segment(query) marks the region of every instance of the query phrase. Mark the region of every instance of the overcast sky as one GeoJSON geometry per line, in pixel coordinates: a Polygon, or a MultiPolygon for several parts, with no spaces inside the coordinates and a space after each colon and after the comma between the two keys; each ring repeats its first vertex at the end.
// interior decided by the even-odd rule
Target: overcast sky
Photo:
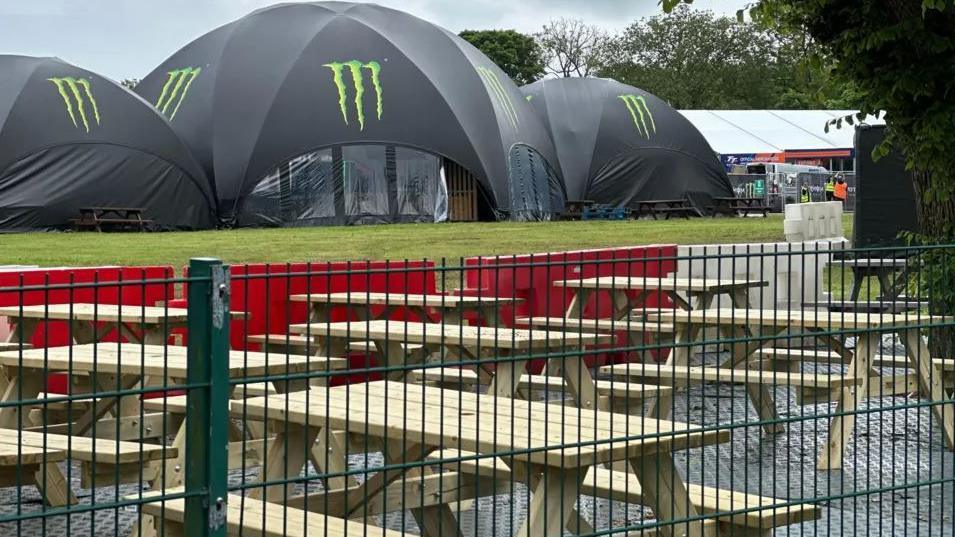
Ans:
{"type": "MultiPolygon", "coordinates": [[[[141,78],[186,43],[214,28],[241,17],[254,9],[277,3],[276,0],[0,0],[0,53],[57,57],[115,79],[141,78]]],[[[564,17],[579,18],[612,31],[618,30],[633,20],[661,12],[657,0],[378,0],[377,3],[406,11],[457,32],[466,29],[511,28],[530,33],[538,31],[544,22],[552,18],[564,17]]],[[[694,7],[733,15],[747,0],[695,0],[694,7]]]]}

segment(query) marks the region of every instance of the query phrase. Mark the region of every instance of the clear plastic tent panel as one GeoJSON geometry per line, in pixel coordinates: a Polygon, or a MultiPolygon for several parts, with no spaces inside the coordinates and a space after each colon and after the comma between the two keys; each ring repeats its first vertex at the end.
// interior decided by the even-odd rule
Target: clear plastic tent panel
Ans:
{"type": "Polygon", "coordinates": [[[336,215],[332,149],[325,149],[300,156],[279,167],[257,184],[251,193],[246,196],[237,215],[239,225],[283,225],[295,223],[316,223],[333,220],[336,215]]]}
{"type": "Polygon", "coordinates": [[[433,155],[408,148],[396,147],[395,152],[396,178],[397,189],[396,196],[398,214],[405,217],[412,216],[425,218],[432,217],[437,222],[441,217],[441,197],[446,202],[447,194],[441,168],[441,160],[433,155]]]}
{"type": "Polygon", "coordinates": [[[560,214],[563,210],[564,201],[559,179],[540,154],[529,146],[518,144],[511,149],[509,156],[509,171],[511,202],[509,218],[517,221],[549,220],[556,214],[560,214]]]}
{"type": "Polygon", "coordinates": [[[349,221],[371,217],[380,217],[386,220],[390,214],[389,205],[388,181],[385,174],[387,163],[385,146],[373,145],[365,146],[348,146],[342,148],[342,173],[344,189],[345,213],[349,221]]]}
{"type": "Polygon", "coordinates": [[[299,156],[280,166],[258,183],[241,203],[237,215],[237,224],[243,226],[301,226],[331,224],[443,221],[447,219],[448,195],[442,172],[441,158],[415,149],[387,145],[353,145],[323,149],[299,156]]]}

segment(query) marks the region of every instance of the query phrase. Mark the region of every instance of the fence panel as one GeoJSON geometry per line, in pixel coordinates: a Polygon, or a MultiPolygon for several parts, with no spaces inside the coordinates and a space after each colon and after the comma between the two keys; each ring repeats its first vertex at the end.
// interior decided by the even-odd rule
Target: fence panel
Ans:
{"type": "MultiPolygon", "coordinates": [[[[396,535],[535,536],[568,535],[955,535],[955,320],[955,246],[854,250],[688,250],[691,256],[665,245],[612,254],[591,252],[430,261],[295,266],[295,270],[263,271],[194,259],[187,278],[161,282],[184,292],[186,314],[171,306],[111,312],[106,303],[96,306],[95,317],[76,317],[82,302],[19,307],[13,319],[69,317],[74,344],[30,350],[25,334],[0,350],[4,396],[0,408],[0,535],[396,535]],[[285,289],[282,301],[306,310],[278,324],[250,289],[285,289]],[[814,266],[797,294],[773,271],[738,271],[737,266],[814,266]],[[70,373],[70,393],[56,397],[43,392],[46,374],[70,373]],[[229,328],[260,314],[271,335],[245,330],[238,342],[229,328]],[[110,324],[122,331],[124,342],[94,340],[110,324]],[[288,286],[290,280],[340,284],[288,286]]],[[[0,292],[36,292],[36,285],[0,292]]],[[[123,282],[132,289],[158,282],[123,282]]]]}

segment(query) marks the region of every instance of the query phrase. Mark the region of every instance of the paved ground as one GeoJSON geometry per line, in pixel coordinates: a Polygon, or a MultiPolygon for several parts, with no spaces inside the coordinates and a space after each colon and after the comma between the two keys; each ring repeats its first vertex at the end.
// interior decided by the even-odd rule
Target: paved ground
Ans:
{"type": "MultiPolygon", "coordinates": [[[[861,415],[841,471],[816,471],[814,462],[827,430],[827,421],[810,417],[834,410],[834,405],[797,405],[791,389],[777,388],[777,406],[783,418],[803,416],[808,419],[792,424],[785,433],[768,437],[752,426],[735,429],[732,443],[674,454],[689,481],[793,500],[818,499],[824,513],[820,520],[777,530],[776,536],[875,535],[955,536],[955,456],[943,448],[941,437],[926,408],[886,410],[861,415]]],[[[14,523],[0,524],[0,536],[127,536],[136,518],[134,509],[111,508],[73,515],[23,521],[19,528],[14,523]]],[[[676,418],[697,423],[738,423],[757,419],[747,401],[744,388],[713,384],[693,388],[677,399],[676,418]]],[[[525,487],[517,484],[513,494],[482,499],[460,515],[465,536],[495,537],[515,533],[529,503],[525,487]]],[[[652,515],[640,507],[584,497],[578,507],[582,514],[600,530],[639,524],[652,519],[652,515]]],[[[42,505],[35,489],[25,488],[18,497],[16,489],[0,489],[0,517],[42,513],[42,505]]],[[[108,503],[137,490],[135,486],[98,490],[95,496],[79,488],[78,478],[74,484],[83,506],[108,503]]],[[[375,522],[392,528],[418,532],[411,513],[395,513],[375,522]]],[[[915,399],[885,398],[870,400],[865,409],[915,403],[915,399]]],[[[231,481],[235,486],[243,482],[242,474],[234,472],[231,481]]],[[[883,352],[898,351],[887,341],[883,352]]],[[[251,470],[245,478],[250,483],[257,475],[251,470]]]]}

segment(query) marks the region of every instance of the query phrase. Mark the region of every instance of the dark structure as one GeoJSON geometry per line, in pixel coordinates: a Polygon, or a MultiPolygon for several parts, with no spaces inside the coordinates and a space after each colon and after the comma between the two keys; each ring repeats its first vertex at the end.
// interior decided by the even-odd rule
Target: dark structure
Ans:
{"type": "MultiPolygon", "coordinates": [[[[856,247],[876,247],[901,246],[905,244],[899,233],[906,231],[913,232],[918,231],[915,195],[911,174],[905,170],[904,157],[896,149],[877,161],[872,158],[872,153],[885,137],[885,126],[860,125],[856,128],[855,139],[856,200],[855,204],[853,242],[856,247]]],[[[880,252],[873,252],[873,256],[879,256],[880,252]]]]}
{"type": "Polygon", "coordinates": [[[702,135],[688,120],[662,100],[642,90],[608,79],[582,78],[545,79],[523,87],[522,92],[545,121],[554,141],[569,200],[591,200],[604,204],[632,207],[640,200],[688,199],[700,210],[710,205],[711,197],[733,197],[733,191],[722,165],[702,135]]]}
{"type": "Polygon", "coordinates": [[[79,216],[79,208],[87,206],[135,207],[145,208],[144,216],[161,229],[200,229],[214,226],[215,196],[211,183],[166,121],[147,103],[112,81],[54,58],[38,58],[19,56],[0,56],[0,231],[15,231],[61,229],[70,227],[70,220],[79,216]]]}
{"type": "Polygon", "coordinates": [[[444,29],[400,11],[369,4],[316,2],[273,5],[204,35],[179,51],[143,80],[136,91],[166,115],[216,183],[221,219],[239,225],[312,225],[331,223],[430,221],[441,219],[449,203],[447,168],[463,169],[473,178],[482,217],[546,218],[562,209],[563,193],[558,173],[547,163],[556,161],[553,146],[541,122],[507,76],[474,47],[444,29]]]}

